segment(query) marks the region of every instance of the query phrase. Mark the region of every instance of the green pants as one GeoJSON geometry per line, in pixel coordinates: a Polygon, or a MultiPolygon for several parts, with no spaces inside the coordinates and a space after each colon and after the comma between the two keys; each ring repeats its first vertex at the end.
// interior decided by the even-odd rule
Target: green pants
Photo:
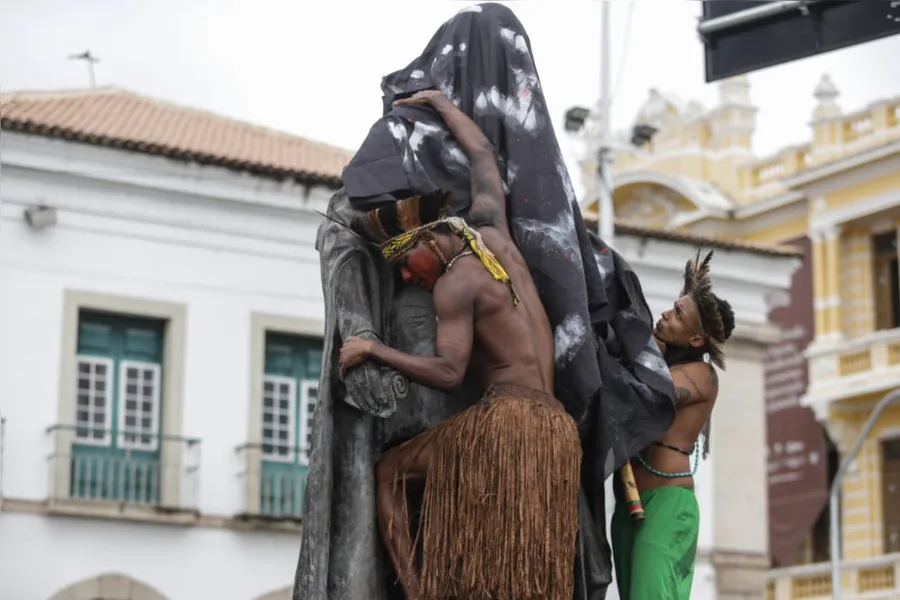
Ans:
{"type": "Polygon", "coordinates": [[[617,586],[621,600],[689,600],[693,576],[699,528],[699,507],[692,489],[672,486],[653,489],[640,494],[646,520],[634,523],[625,505],[617,505],[611,523],[611,537],[617,586]]]}

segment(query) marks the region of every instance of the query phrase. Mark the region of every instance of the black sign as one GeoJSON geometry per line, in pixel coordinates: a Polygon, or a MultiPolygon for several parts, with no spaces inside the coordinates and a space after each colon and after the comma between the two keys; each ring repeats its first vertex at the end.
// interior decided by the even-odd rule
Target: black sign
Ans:
{"type": "Polygon", "coordinates": [[[705,0],[703,4],[703,16],[698,29],[705,47],[706,82],[711,82],[900,33],[900,0],[828,0],[793,2],[784,0],[764,1],[734,0],[705,0]],[[716,19],[725,18],[737,19],[742,14],[749,16],[744,22],[717,23],[716,19]]]}

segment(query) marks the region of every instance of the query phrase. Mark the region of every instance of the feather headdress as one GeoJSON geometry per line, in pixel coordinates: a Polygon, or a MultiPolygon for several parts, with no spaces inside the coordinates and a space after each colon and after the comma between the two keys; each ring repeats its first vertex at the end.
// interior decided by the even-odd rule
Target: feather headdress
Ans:
{"type": "Polygon", "coordinates": [[[734,316],[729,303],[715,295],[712,291],[712,283],[710,277],[710,262],[715,252],[711,249],[701,262],[701,250],[699,248],[695,259],[686,263],[684,274],[684,286],[680,296],[687,295],[691,297],[698,312],[701,331],[699,333],[704,337],[707,351],[713,364],[724,370],[725,366],[724,354],[720,346],[729,338],[734,327],[734,316]]]}
{"type": "Polygon", "coordinates": [[[389,262],[394,262],[415,246],[423,233],[433,230],[442,225],[446,225],[453,234],[463,239],[466,244],[479,259],[494,279],[509,286],[514,305],[518,305],[519,300],[509,276],[491,251],[484,243],[481,234],[467,224],[463,218],[446,216],[450,198],[449,193],[430,197],[417,196],[397,201],[385,207],[368,212],[371,227],[381,238],[380,248],[383,258],[389,262]]]}

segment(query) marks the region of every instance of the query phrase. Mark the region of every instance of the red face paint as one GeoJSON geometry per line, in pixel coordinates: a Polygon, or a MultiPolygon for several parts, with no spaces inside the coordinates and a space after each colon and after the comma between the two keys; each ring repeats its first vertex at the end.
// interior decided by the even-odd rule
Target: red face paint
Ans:
{"type": "Polygon", "coordinates": [[[423,244],[419,243],[410,253],[403,268],[404,281],[418,285],[430,292],[443,271],[441,262],[432,250],[423,244]]]}

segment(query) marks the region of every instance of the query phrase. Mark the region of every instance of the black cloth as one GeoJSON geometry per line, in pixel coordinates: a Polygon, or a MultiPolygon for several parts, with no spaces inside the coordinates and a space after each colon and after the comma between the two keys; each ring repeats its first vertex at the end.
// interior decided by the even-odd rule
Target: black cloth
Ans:
{"type": "Polygon", "coordinates": [[[451,214],[465,215],[470,205],[468,161],[437,113],[428,107],[393,107],[393,101],[424,89],[439,89],[477,123],[495,148],[507,193],[507,209],[511,232],[531,272],[555,334],[556,394],[579,424],[585,449],[583,489],[594,527],[579,538],[593,537],[594,549],[579,549],[595,581],[582,586],[578,598],[602,598],[606,589],[596,581],[609,579],[603,481],[644,447],[662,435],[674,419],[674,391],[668,369],[652,337],[652,320],[637,276],[624,259],[586,229],[547,109],[527,34],[511,10],[501,5],[488,3],[468,7],[443,24],[417,59],[382,80],[384,116],[378,120],[341,177],[354,207],[371,210],[393,199],[444,192],[452,193],[451,214]]]}

